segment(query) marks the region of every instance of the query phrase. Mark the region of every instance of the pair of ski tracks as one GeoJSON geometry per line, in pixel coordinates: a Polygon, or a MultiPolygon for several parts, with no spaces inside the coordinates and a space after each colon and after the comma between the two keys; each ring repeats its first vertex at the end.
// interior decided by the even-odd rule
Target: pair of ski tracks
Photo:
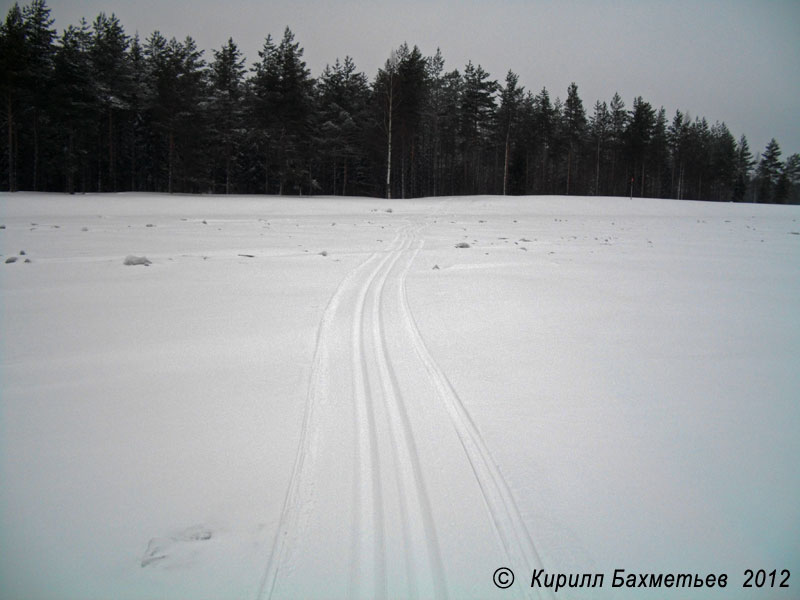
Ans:
{"type": "MultiPolygon", "coordinates": [[[[383,490],[381,483],[375,408],[372,391],[376,374],[389,419],[389,434],[398,488],[403,491],[398,497],[405,556],[407,597],[416,597],[415,542],[423,539],[432,588],[436,598],[446,598],[448,594],[432,510],[411,425],[395,372],[388,357],[381,304],[387,279],[404,254],[406,260],[399,277],[397,296],[401,317],[414,349],[451,420],[481,492],[489,518],[508,562],[521,574],[530,574],[534,568],[542,568],[541,560],[507,484],[492,458],[482,437],[451,383],[428,351],[409,306],[405,283],[407,275],[424,242],[417,237],[421,227],[405,223],[392,241],[387,251],[373,253],[342,280],[325,308],[317,333],[311,376],[299,446],[272,549],[258,592],[258,600],[272,599],[288,549],[290,535],[299,525],[304,504],[304,495],[314,458],[312,428],[320,425],[315,423],[315,410],[327,384],[333,323],[348,292],[357,286],[357,296],[352,325],[352,370],[357,438],[355,485],[356,523],[352,533],[352,557],[349,596],[388,597],[388,589],[383,490]],[[364,330],[372,331],[371,341],[378,373],[370,372],[366,358],[366,346],[370,341],[364,330]],[[359,590],[361,581],[372,581],[373,589],[359,590]],[[374,285],[372,304],[367,306],[367,296],[374,285]]],[[[524,597],[535,597],[523,576],[516,588],[524,597]]]]}

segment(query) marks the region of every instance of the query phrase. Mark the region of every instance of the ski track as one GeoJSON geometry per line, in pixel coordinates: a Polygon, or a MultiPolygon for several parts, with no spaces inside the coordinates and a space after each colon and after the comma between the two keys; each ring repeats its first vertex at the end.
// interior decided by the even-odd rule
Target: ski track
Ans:
{"type": "Polygon", "coordinates": [[[339,498],[316,499],[314,469],[321,456],[325,427],[336,427],[317,413],[330,401],[334,370],[349,367],[353,426],[352,499],[347,596],[351,598],[426,597],[448,598],[448,587],[431,497],[409,409],[414,410],[403,397],[403,383],[393,360],[387,331],[410,342],[411,348],[401,358],[406,362],[415,356],[455,431],[482,498],[486,514],[508,564],[521,576],[514,590],[525,597],[552,597],[543,590],[531,590],[524,582],[534,568],[542,568],[541,558],[508,486],[477,427],[455,389],[426,346],[409,305],[405,279],[424,243],[418,235],[424,224],[403,223],[387,249],[373,253],[342,280],[324,310],[318,329],[298,450],[271,551],[258,591],[258,600],[280,596],[279,581],[294,574],[291,558],[305,549],[304,537],[309,535],[307,523],[318,502],[341,502],[339,498]],[[342,348],[337,346],[336,327],[349,320],[350,341],[342,348]],[[334,361],[334,354],[345,351],[350,354],[349,361],[334,361]],[[402,561],[402,575],[388,569],[402,561]]]}

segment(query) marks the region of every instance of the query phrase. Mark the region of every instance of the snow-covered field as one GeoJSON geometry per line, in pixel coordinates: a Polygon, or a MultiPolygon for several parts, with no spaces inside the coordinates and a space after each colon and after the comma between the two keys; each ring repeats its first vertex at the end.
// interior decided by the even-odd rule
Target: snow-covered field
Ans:
{"type": "Polygon", "coordinates": [[[800,574],[800,208],[611,198],[489,197],[407,200],[126,195],[71,196],[0,194],[0,599],[539,597],[529,586],[533,569],[565,574],[604,573],[603,587],[559,590],[555,598],[798,598],[800,574]],[[612,589],[615,568],[630,573],[726,573],[726,589],[612,589]],[[790,570],[790,588],[743,589],[745,569],[790,570]],[[517,580],[509,590],[495,588],[492,575],[499,566],[513,569],[517,580]],[[127,255],[147,257],[151,266],[125,266],[127,255]]]}

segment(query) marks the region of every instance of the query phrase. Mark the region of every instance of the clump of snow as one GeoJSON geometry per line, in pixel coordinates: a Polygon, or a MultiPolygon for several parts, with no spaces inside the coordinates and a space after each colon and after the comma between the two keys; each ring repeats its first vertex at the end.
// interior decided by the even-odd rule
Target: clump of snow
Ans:
{"type": "Polygon", "coordinates": [[[140,257],[132,255],[128,255],[124,261],[124,265],[128,266],[132,266],[141,265],[148,266],[152,264],[150,260],[143,256],[140,257]]]}

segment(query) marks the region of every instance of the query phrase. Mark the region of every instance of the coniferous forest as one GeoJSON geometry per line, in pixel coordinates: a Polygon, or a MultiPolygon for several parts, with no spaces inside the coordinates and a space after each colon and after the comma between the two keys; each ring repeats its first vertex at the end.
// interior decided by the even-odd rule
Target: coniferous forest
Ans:
{"type": "Polygon", "coordinates": [[[58,32],[45,1],[34,0],[28,6],[13,5],[0,28],[0,96],[2,100],[2,189],[77,193],[132,191],[236,194],[240,193],[358,195],[399,198],[479,194],[546,194],[611,195],[773,203],[800,203],[800,154],[784,159],[774,138],[760,154],[721,123],[677,111],[673,116],[640,96],[627,103],[618,96],[586,106],[573,82],[562,99],[545,90],[526,89],[511,70],[500,81],[472,61],[459,70],[447,70],[442,53],[424,57],[416,46],[400,45],[372,78],[359,71],[351,58],[336,59],[315,80],[303,60],[303,49],[288,27],[280,40],[267,36],[255,62],[249,63],[232,39],[207,56],[190,37],[182,41],[154,32],[145,39],[127,34],[117,17],[103,14],[58,32]]]}

